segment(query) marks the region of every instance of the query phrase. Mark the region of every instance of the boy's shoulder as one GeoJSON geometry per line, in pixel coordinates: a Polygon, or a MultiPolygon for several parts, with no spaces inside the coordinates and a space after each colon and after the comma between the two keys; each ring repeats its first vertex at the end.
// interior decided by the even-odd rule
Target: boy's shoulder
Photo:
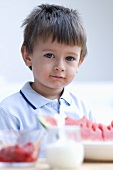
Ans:
{"type": "Polygon", "coordinates": [[[3,99],[2,100],[0,103],[2,104],[6,104],[9,103],[9,104],[13,103],[13,104],[18,102],[18,101],[22,99],[20,92],[20,90],[25,89],[23,90],[29,89],[28,90],[31,88],[28,89],[29,86],[30,88],[29,82],[27,82],[20,88],[21,89],[16,92],[9,95],[3,99]]]}
{"type": "Polygon", "coordinates": [[[10,95],[3,99],[0,103],[1,106],[13,105],[12,104],[14,105],[16,103],[17,103],[20,98],[21,97],[19,92],[17,92],[15,93],[10,95]]]}

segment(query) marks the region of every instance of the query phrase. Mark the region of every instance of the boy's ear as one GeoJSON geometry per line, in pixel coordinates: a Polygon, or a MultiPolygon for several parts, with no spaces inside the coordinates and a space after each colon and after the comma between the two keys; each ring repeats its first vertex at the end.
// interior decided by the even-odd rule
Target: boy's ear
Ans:
{"type": "Polygon", "coordinates": [[[79,60],[78,67],[80,67],[80,66],[83,62],[84,61],[84,57],[83,57],[79,60]]]}
{"type": "Polygon", "coordinates": [[[32,66],[31,57],[31,56],[26,50],[26,46],[22,45],[21,49],[21,53],[24,61],[27,66],[32,66]]]}

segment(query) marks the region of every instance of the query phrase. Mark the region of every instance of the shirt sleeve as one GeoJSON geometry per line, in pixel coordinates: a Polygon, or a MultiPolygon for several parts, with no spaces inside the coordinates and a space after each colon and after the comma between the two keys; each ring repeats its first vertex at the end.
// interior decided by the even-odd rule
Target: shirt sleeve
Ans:
{"type": "Polygon", "coordinates": [[[5,130],[9,129],[18,130],[19,128],[19,120],[10,113],[8,113],[5,109],[0,106],[0,130],[5,130]]]}

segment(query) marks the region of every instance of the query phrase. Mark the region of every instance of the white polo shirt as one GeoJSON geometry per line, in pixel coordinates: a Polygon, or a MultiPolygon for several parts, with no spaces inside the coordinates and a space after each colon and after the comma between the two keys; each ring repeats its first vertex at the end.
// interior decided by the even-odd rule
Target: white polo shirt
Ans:
{"type": "Polygon", "coordinates": [[[52,116],[56,114],[64,114],[73,118],[78,119],[82,118],[84,115],[91,120],[93,120],[93,117],[91,111],[88,106],[85,105],[82,100],[77,97],[75,93],[74,95],[65,88],[63,93],[59,100],[57,99],[51,100],[44,97],[39,94],[31,88],[30,83],[31,82],[27,82],[22,88],[20,91],[4,99],[0,104],[0,129],[12,129],[17,130],[42,128],[42,127],[38,121],[37,116],[43,113],[44,114],[52,116]]]}

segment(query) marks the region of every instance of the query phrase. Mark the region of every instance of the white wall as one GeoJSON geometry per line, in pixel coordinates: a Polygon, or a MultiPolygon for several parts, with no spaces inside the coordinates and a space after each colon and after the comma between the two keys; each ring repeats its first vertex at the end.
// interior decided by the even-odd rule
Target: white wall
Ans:
{"type": "Polygon", "coordinates": [[[14,82],[16,81],[20,83],[32,79],[32,74],[29,69],[25,66],[23,61],[21,57],[20,49],[22,42],[23,34],[22,36],[23,30],[21,27],[22,22],[32,9],[39,4],[47,2],[48,3],[52,3],[59,4],[77,9],[82,16],[87,33],[88,37],[88,55],[85,60],[76,78],[76,81],[113,81],[113,51],[112,53],[113,45],[113,1],[111,0],[55,0],[49,1],[51,0],[17,0],[19,1],[11,0],[4,0],[0,2],[0,77],[7,80],[9,82],[14,82]]]}

